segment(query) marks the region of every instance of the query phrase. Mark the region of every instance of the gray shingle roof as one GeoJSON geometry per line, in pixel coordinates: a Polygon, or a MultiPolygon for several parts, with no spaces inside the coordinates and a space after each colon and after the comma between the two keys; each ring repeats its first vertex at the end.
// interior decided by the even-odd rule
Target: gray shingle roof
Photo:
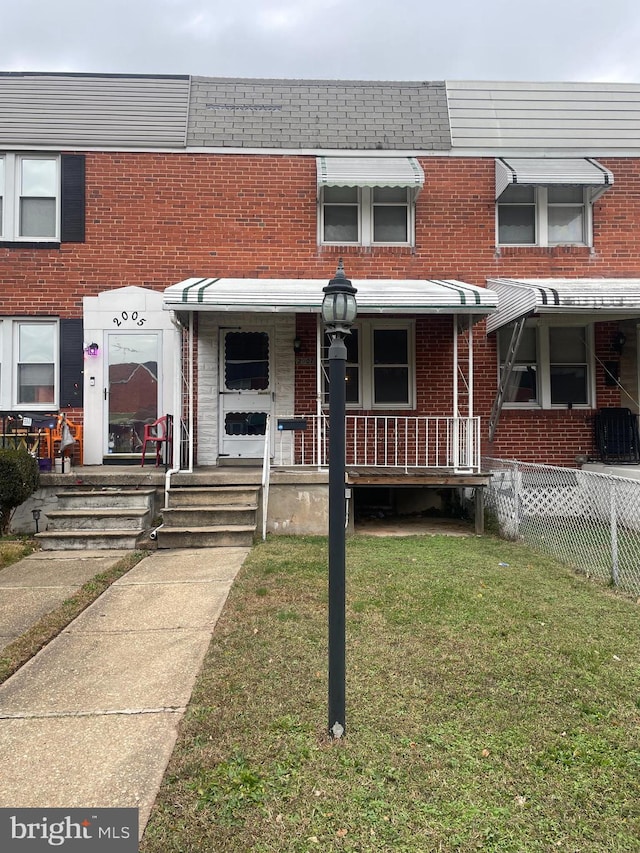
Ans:
{"type": "Polygon", "coordinates": [[[450,133],[444,82],[395,82],[237,79],[192,77],[187,144],[196,147],[278,148],[301,149],[307,148],[369,150],[446,150],[450,148],[450,133]]]}

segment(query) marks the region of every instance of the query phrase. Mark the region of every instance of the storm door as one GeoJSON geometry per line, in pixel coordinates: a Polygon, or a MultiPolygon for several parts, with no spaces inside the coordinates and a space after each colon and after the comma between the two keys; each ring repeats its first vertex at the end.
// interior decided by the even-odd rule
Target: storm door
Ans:
{"type": "Polygon", "coordinates": [[[107,350],[105,388],[104,392],[106,417],[104,454],[113,461],[118,458],[125,462],[128,458],[136,461],[141,453],[145,425],[153,423],[159,417],[159,356],[161,349],[161,332],[136,333],[108,333],[107,337],[107,350]]]}
{"type": "Polygon", "coordinates": [[[221,369],[220,392],[220,455],[235,458],[263,458],[267,415],[271,412],[272,390],[272,374],[270,354],[270,335],[268,331],[250,331],[221,329],[221,344],[220,363],[221,369]]]}

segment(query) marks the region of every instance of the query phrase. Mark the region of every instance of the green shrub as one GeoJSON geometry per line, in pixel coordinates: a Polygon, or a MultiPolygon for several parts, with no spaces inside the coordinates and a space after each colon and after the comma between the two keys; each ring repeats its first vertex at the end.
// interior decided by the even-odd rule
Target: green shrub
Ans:
{"type": "Polygon", "coordinates": [[[38,461],[25,450],[15,449],[0,449],[0,532],[4,535],[8,532],[11,519],[14,511],[36,491],[39,485],[39,470],[38,461]]]}

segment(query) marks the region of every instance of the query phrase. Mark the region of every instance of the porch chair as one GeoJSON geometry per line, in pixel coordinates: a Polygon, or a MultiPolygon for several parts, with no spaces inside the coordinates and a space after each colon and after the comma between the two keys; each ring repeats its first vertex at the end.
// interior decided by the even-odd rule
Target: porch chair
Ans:
{"type": "Polygon", "coordinates": [[[77,451],[77,464],[83,465],[83,425],[73,422],[63,414],[58,416],[56,426],[51,429],[42,430],[40,437],[41,445],[41,457],[53,459],[62,441],[62,425],[65,420],[70,431],[71,435],[75,440],[74,444],[65,449],[65,456],[74,457],[77,451]]]}
{"type": "Polygon", "coordinates": [[[155,444],[155,466],[158,467],[162,460],[162,452],[163,444],[165,447],[165,468],[170,460],[170,455],[172,444],[171,416],[165,415],[159,418],[151,424],[145,424],[143,437],[141,467],[144,467],[145,463],[147,444],[155,444]]]}
{"type": "Polygon", "coordinates": [[[638,464],[640,460],[640,438],[638,427],[637,416],[627,408],[606,407],[598,410],[594,419],[594,439],[601,461],[605,463],[630,464],[638,464]]]}

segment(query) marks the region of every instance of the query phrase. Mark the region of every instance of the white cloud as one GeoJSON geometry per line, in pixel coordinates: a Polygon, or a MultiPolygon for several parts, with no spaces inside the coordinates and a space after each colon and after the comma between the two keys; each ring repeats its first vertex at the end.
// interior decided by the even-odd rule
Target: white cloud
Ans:
{"type": "Polygon", "coordinates": [[[535,5],[507,0],[447,0],[256,0],[111,0],[107,3],[96,0],[24,0],[3,7],[3,31],[13,35],[0,44],[0,70],[14,70],[164,73],[189,73],[213,76],[436,80],[440,79],[629,80],[640,82],[640,53],[636,50],[640,34],[640,7],[635,0],[609,0],[604,11],[599,0],[539,0],[535,5]]]}

